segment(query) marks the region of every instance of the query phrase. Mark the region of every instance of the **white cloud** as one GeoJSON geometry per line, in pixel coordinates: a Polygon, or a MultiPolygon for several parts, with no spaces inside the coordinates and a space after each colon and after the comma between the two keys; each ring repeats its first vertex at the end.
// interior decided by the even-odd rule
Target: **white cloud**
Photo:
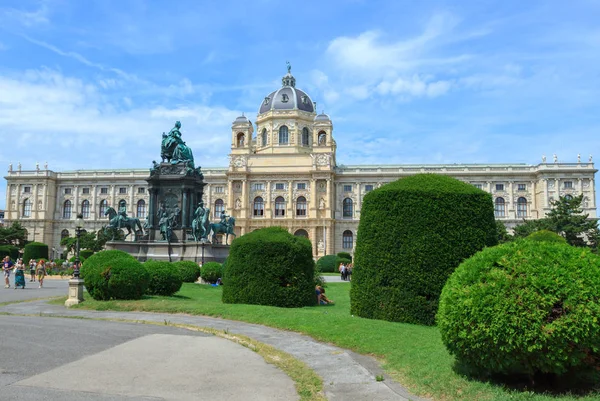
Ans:
{"type": "Polygon", "coordinates": [[[0,8],[0,22],[4,22],[3,25],[9,25],[10,22],[18,24],[27,27],[49,23],[49,9],[43,1],[39,8],[32,11],[28,11],[11,8],[0,8]]]}
{"type": "Polygon", "coordinates": [[[451,87],[451,82],[447,81],[439,81],[429,82],[416,75],[415,75],[408,79],[400,78],[389,81],[383,81],[377,85],[376,89],[379,94],[384,95],[392,94],[395,95],[409,95],[415,97],[436,97],[445,94],[451,87]]]}

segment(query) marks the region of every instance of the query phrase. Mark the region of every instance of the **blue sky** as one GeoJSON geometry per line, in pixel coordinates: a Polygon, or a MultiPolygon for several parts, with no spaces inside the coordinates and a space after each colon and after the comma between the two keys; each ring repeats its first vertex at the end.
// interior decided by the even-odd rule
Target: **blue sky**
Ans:
{"type": "MultiPolygon", "coordinates": [[[[51,169],[148,167],[159,156],[161,133],[170,129],[175,120],[182,120],[184,137],[200,166],[227,166],[231,123],[242,111],[253,121],[263,97],[279,86],[288,59],[298,85],[333,119],[339,164],[467,163],[539,163],[542,154],[557,154],[560,161],[575,162],[579,152],[586,161],[590,153],[600,158],[600,0],[494,1],[317,1],[287,2],[263,0],[248,1],[148,0],[0,0],[0,12],[0,169],[5,172],[11,162],[30,170],[47,161],[51,169]]],[[[5,205],[5,184],[0,186],[0,209],[5,205]]]]}

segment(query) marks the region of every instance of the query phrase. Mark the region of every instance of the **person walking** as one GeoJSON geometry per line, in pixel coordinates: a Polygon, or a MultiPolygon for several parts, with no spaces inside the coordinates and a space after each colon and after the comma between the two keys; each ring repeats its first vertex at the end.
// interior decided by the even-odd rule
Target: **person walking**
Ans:
{"type": "Polygon", "coordinates": [[[12,270],[14,265],[9,256],[6,256],[3,260],[2,264],[2,268],[5,280],[5,288],[10,288],[10,274],[12,270]]]}
{"type": "Polygon", "coordinates": [[[36,274],[36,261],[35,259],[31,259],[29,262],[30,276],[30,282],[35,282],[36,274]]]}
{"type": "Polygon", "coordinates": [[[43,288],[43,282],[44,278],[46,275],[46,270],[45,263],[43,259],[40,259],[37,264],[36,269],[39,284],[39,288],[43,288]]]}
{"type": "Polygon", "coordinates": [[[17,262],[15,266],[15,279],[14,288],[16,291],[17,287],[20,287],[25,288],[25,278],[24,269],[25,267],[22,259],[21,258],[16,261],[17,262]]]}

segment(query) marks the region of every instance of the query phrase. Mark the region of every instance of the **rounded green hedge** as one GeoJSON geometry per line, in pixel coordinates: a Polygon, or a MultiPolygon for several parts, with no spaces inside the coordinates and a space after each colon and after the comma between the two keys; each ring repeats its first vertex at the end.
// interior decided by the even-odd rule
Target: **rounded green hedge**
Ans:
{"type": "Polygon", "coordinates": [[[336,264],[338,257],[337,255],[326,255],[320,258],[319,258],[316,264],[320,272],[329,273],[338,272],[337,267],[338,269],[339,264],[336,264]]]}
{"type": "Polygon", "coordinates": [[[12,259],[10,260],[16,261],[19,256],[19,248],[15,246],[11,245],[1,245],[0,248],[0,259],[2,259],[7,256],[8,256],[12,259]]]}
{"type": "Polygon", "coordinates": [[[312,256],[312,245],[307,238],[293,236],[285,230],[279,227],[268,227],[251,232],[234,240],[231,246],[223,278],[224,284],[222,298],[224,303],[237,303],[267,305],[283,307],[301,307],[316,304],[315,287],[315,266],[312,256]]]}
{"type": "Polygon", "coordinates": [[[361,317],[419,324],[434,325],[439,296],[448,277],[462,261],[485,247],[497,244],[496,226],[491,195],[471,185],[447,176],[432,174],[420,174],[401,179],[368,193],[364,198],[358,230],[351,289],[351,313],[361,317]]]}
{"type": "Polygon", "coordinates": [[[201,276],[204,281],[212,284],[216,283],[218,279],[223,277],[223,264],[216,262],[207,262],[202,265],[201,270],[201,276]]]}
{"type": "Polygon", "coordinates": [[[449,279],[442,292],[437,320],[444,344],[460,363],[480,373],[523,374],[532,376],[539,373],[561,375],[567,373],[600,370],[600,262],[600,256],[583,249],[559,243],[530,241],[526,239],[486,249],[462,263],[449,279]]]}
{"type": "Polygon", "coordinates": [[[92,255],[94,254],[94,252],[93,250],[85,249],[80,251],[80,260],[84,260],[88,258],[92,255]]]}
{"type": "Polygon", "coordinates": [[[341,252],[337,253],[338,258],[342,259],[346,259],[350,261],[347,263],[351,263],[353,258],[351,254],[347,252],[341,252]]]}
{"type": "Polygon", "coordinates": [[[36,261],[43,258],[43,259],[48,260],[48,245],[42,243],[36,242],[32,242],[25,245],[24,249],[23,262],[27,265],[31,259],[35,259],[36,261]]]}
{"type": "Polygon", "coordinates": [[[196,262],[190,261],[185,261],[181,261],[175,262],[175,264],[179,270],[182,281],[188,283],[193,283],[197,281],[200,276],[200,266],[196,262]]]}
{"type": "Polygon", "coordinates": [[[527,240],[536,241],[552,242],[568,244],[567,243],[566,239],[554,232],[547,230],[540,230],[532,233],[526,237],[527,240]]]}
{"type": "Polygon", "coordinates": [[[148,260],[143,264],[150,277],[147,293],[153,295],[170,296],[179,291],[182,285],[182,277],[178,266],[168,261],[162,261],[148,260]]]}
{"type": "Polygon", "coordinates": [[[140,299],[146,291],[148,286],[150,277],[144,266],[139,261],[129,254],[125,252],[117,250],[105,250],[94,254],[84,261],[80,274],[84,280],[84,284],[89,294],[96,300],[125,299],[140,299]]]}

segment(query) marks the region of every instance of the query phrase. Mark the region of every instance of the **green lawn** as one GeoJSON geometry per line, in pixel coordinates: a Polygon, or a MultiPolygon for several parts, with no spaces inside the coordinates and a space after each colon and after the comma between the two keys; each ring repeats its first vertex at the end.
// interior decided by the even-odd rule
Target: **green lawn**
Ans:
{"type": "Polygon", "coordinates": [[[514,400],[543,401],[600,400],[600,395],[595,394],[583,397],[569,396],[554,396],[509,390],[499,386],[466,379],[452,370],[453,359],[442,345],[438,328],[365,319],[351,316],[349,312],[350,301],[349,296],[350,283],[330,283],[327,287],[327,296],[337,304],[329,306],[288,309],[262,306],[222,304],[221,299],[221,288],[195,284],[185,284],[177,295],[172,297],[150,297],[137,301],[94,301],[88,296],[85,302],[75,307],[100,310],[145,311],[198,314],[255,323],[305,333],[320,341],[331,343],[364,354],[374,355],[380,360],[388,373],[415,394],[437,400],[514,400]]]}

